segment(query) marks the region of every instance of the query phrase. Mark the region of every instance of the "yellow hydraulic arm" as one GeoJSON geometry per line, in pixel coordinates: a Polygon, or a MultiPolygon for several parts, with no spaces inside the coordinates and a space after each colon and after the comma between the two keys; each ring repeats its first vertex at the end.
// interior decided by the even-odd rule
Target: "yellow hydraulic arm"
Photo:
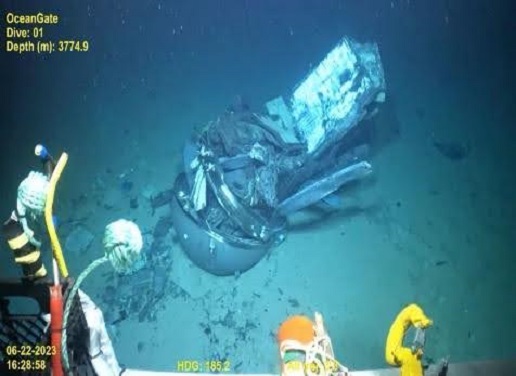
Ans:
{"type": "Polygon", "coordinates": [[[421,359],[423,354],[424,336],[424,330],[433,324],[432,320],[429,319],[418,305],[414,304],[410,304],[399,313],[390,328],[386,342],[385,357],[388,364],[400,367],[401,376],[423,376],[423,368],[421,363],[421,359]],[[406,332],[410,326],[416,327],[416,337],[415,342],[412,348],[403,347],[403,340],[406,332]]]}

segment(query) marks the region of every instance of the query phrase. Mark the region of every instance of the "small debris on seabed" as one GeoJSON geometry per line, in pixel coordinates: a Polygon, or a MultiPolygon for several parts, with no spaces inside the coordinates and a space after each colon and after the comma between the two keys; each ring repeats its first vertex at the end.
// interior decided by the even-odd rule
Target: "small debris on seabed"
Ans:
{"type": "Polygon", "coordinates": [[[464,159],[468,156],[470,152],[470,148],[466,145],[462,143],[458,142],[444,141],[438,141],[434,140],[433,145],[437,150],[440,154],[453,161],[459,161],[464,159]]]}
{"type": "Polygon", "coordinates": [[[169,189],[158,193],[154,196],[151,199],[151,206],[153,210],[166,205],[171,201],[174,196],[173,189],[169,189]]]}
{"type": "Polygon", "coordinates": [[[134,185],[133,181],[125,180],[120,184],[120,190],[121,188],[122,192],[127,193],[131,191],[134,185]]]}
{"type": "Polygon", "coordinates": [[[130,199],[130,208],[133,209],[137,209],[139,207],[138,198],[136,197],[130,199]]]}

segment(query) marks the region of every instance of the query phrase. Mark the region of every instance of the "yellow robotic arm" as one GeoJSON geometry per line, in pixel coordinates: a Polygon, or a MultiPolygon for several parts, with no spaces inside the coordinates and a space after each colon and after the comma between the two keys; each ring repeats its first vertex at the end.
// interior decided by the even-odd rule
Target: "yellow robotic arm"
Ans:
{"type": "Polygon", "coordinates": [[[385,357],[388,364],[400,367],[401,372],[401,376],[423,376],[423,368],[421,363],[421,359],[423,354],[424,336],[424,330],[434,323],[429,319],[418,305],[414,304],[410,304],[399,313],[390,328],[386,342],[385,357]],[[416,337],[412,348],[403,347],[403,340],[406,332],[410,326],[416,327],[416,337]]]}

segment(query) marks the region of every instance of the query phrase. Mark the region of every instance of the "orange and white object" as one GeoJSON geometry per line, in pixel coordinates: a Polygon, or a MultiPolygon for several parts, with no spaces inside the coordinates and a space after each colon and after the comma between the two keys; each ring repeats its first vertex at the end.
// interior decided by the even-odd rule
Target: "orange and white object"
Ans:
{"type": "Polygon", "coordinates": [[[344,376],[348,374],[348,369],[342,365],[335,359],[330,337],[326,333],[323,322],[322,315],[316,312],[314,321],[305,316],[294,316],[290,317],[282,323],[278,331],[277,336],[281,361],[281,372],[282,376],[320,376],[337,375],[344,376]]]}

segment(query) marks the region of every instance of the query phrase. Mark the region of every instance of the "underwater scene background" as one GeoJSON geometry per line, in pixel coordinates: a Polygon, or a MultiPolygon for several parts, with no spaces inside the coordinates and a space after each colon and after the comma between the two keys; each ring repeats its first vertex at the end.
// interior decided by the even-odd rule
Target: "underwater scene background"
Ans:
{"type": "MultiPolygon", "coordinates": [[[[54,211],[58,219],[58,231],[71,274],[76,276],[103,253],[102,236],[106,224],[120,218],[132,219],[142,230],[146,259],[133,274],[119,276],[107,265],[96,271],[84,282],[83,289],[102,310],[119,362],[127,367],[172,372],[180,360],[228,360],[234,373],[279,371],[276,330],[288,315],[322,313],[338,359],[351,369],[383,368],[385,339],[391,322],[403,306],[416,301],[435,322],[428,332],[426,355],[435,360],[449,355],[452,362],[516,357],[516,301],[514,293],[516,222],[515,74],[514,3],[509,1],[378,1],[298,0],[145,1],[132,2],[112,1],[56,2],[6,1],[2,6],[2,28],[6,29],[5,13],[58,13],[59,24],[45,27],[48,38],[89,41],[88,51],[49,54],[1,52],[2,78],[0,209],[6,220],[15,206],[17,186],[30,170],[41,169],[33,153],[34,145],[44,143],[55,156],[66,150],[70,160],[58,186],[54,211]],[[193,265],[180,247],[167,205],[156,204],[156,197],[170,189],[181,168],[184,141],[231,107],[244,104],[257,112],[271,98],[288,94],[343,37],[377,43],[385,72],[386,96],[368,133],[373,175],[338,192],[344,206],[334,211],[305,210],[290,217],[287,239],[247,272],[225,277],[214,276],[193,265]]],[[[5,242],[1,242],[0,274],[8,277],[21,275],[5,242]]],[[[49,242],[42,245],[47,270],[51,267],[49,242]]]]}

